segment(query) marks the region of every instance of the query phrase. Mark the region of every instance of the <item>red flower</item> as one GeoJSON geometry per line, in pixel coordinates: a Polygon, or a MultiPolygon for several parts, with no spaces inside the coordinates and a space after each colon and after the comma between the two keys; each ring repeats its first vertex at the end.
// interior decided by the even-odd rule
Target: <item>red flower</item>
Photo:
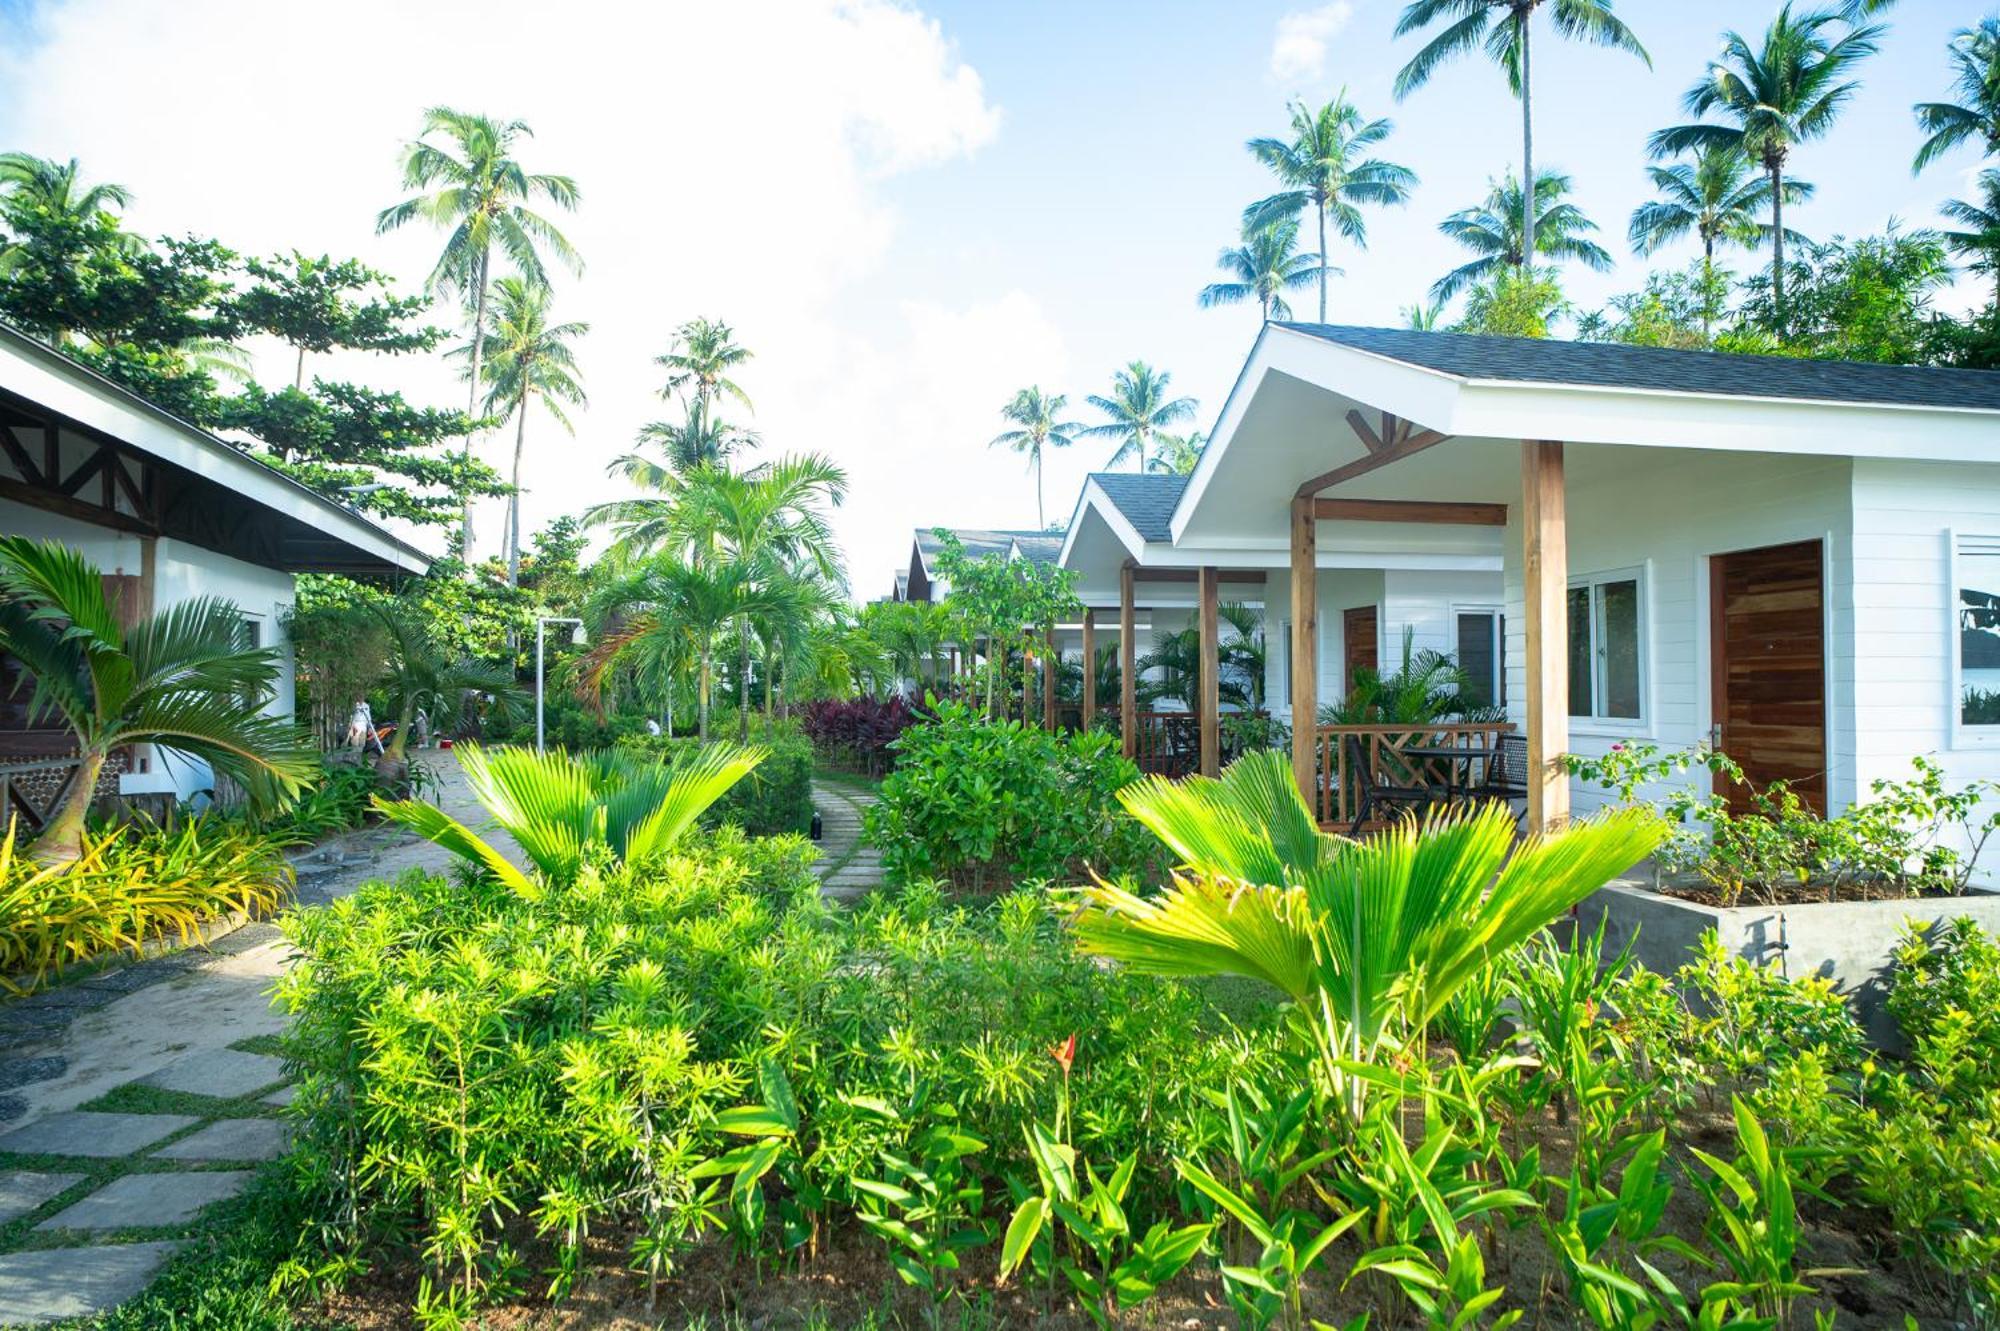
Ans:
{"type": "Polygon", "coordinates": [[[1057,1062],[1066,1078],[1070,1075],[1075,1061],[1077,1046],[1077,1035],[1073,1032],[1066,1040],[1050,1048],[1051,1057],[1057,1062]]]}

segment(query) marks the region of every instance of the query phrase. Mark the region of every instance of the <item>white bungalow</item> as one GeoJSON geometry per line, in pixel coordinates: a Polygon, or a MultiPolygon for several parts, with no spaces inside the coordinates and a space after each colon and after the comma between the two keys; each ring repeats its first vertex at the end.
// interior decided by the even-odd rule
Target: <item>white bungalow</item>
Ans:
{"type": "MultiPolygon", "coordinates": [[[[1506,711],[1527,735],[1530,822],[1546,827],[1597,795],[1571,786],[1555,758],[1637,739],[1675,748],[1711,739],[1760,783],[1783,777],[1836,811],[1866,794],[1872,779],[1905,775],[1914,754],[1937,754],[1955,780],[2000,776],[2000,651],[2000,374],[1315,325],[1270,325],[1259,337],[1169,525],[1172,546],[1193,553],[1266,546],[1288,532],[1292,716],[1310,716],[1324,689],[1329,629],[1319,548],[1343,521],[1381,521],[1403,550],[1451,548],[1500,534],[1506,711]]],[[[1302,725],[1295,730],[1294,769],[1308,791],[1326,780],[1318,736],[1302,725]]]]}
{"type": "MultiPolygon", "coordinates": [[[[122,614],[132,617],[202,595],[225,597],[240,608],[253,641],[285,649],[285,662],[270,712],[289,718],[293,712],[293,674],[284,620],[294,598],[295,573],[334,572],[369,577],[422,574],[430,562],[423,553],[360,516],[94,373],[34,339],[0,324],[0,532],[63,541],[99,566],[122,614]]],[[[35,821],[69,768],[61,760],[73,752],[66,731],[31,728],[16,663],[0,655],[0,821],[17,812],[35,821]]],[[[205,764],[139,745],[107,769],[103,793],[191,793],[211,783],[205,764]]]]}

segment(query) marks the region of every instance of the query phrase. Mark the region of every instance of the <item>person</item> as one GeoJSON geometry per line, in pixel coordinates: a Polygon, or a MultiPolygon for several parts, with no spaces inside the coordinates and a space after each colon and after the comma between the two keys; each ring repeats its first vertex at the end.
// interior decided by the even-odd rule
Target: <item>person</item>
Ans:
{"type": "Polygon", "coordinates": [[[370,706],[365,698],[357,701],[351,716],[346,738],[348,745],[366,754],[372,744],[377,754],[383,751],[376,733],[370,706]]]}
{"type": "Polygon", "coordinates": [[[657,721],[649,717],[646,721],[647,731],[650,736],[657,737],[662,734],[661,727],[657,721]]]}

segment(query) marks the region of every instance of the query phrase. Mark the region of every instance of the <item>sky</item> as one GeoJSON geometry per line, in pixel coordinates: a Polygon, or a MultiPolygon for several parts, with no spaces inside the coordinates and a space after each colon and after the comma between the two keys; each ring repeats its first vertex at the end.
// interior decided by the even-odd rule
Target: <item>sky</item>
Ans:
{"type": "MultiPolygon", "coordinates": [[[[136,230],[213,235],[240,251],[352,254],[417,286],[442,238],[419,227],[377,237],[375,213],[400,198],[397,157],[433,103],[526,121],[535,132],[518,154],[529,169],[575,176],[583,201],[559,223],[587,260],[582,275],[557,277],[557,312],[592,326],[579,351],[589,402],[570,436],[546,416],[530,418],[523,504],[526,529],[625,493],[604,471],[648,420],[676,418],[653,362],[680,322],[697,315],[728,320],[756,357],[741,376],[767,456],[812,450],[833,457],[851,477],[837,522],[858,600],[885,594],[918,526],[1036,526],[1034,484],[1016,455],[988,447],[1012,392],[1031,383],[1068,396],[1074,420],[1100,419],[1084,400],[1135,357],[1167,371],[1210,425],[1258,330],[1255,306],[1197,307],[1245,206],[1274,188],[1243,142],[1285,131],[1290,100],[1325,101],[1344,86],[1366,114],[1396,122],[1382,153],[1422,178],[1407,207],[1371,212],[1368,249],[1335,245],[1330,320],[1389,325],[1461,256],[1435,226],[1519,162],[1519,109],[1495,68],[1466,60],[1399,104],[1390,85],[1418,42],[1392,37],[1401,0],[1300,3],[1074,0],[734,0],[545,4],[522,0],[0,0],[0,147],[82,160],[87,176],[129,186],[136,230]]],[[[1568,171],[1618,270],[1567,275],[1569,295],[1585,309],[1642,283],[1646,267],[1622,242],[1631,210],[1648,196],[1643,142],[1653,129],[1685,119],[1678,102],[1732,26],[1754,33],[1776,9],[1768,0],[1619,0],[1652,59],[1555,42],[1544,20],[1536,58],[1537,168],[1568,171]]],[[[1970,148],[1913,179],[1913,103],[1948,91],[1947,38],[1985,12],[1966,0],[1902,0],[1880,54],[1832,137],[1799,150],[1792,169],[1820,192],[1787,221],[1816,239],[1934,223],[1939,200],[1968,194],[1978,161],[1970,148]]],[[[310,367],[453,406],[465,392],[435,360],[329,356],[310,367]]],[[[1089,439],[1050,457],[1047,519],[1060,524],[1112,446],[1089,439]]],[[[475,552],[497,549],[498,509],[480,514],[475,552]]],[[[288,356],[260,347],[258,375],[285,382],[288,356]]],[[[481,451],[503,466],[512,428],[481,451]]]]}

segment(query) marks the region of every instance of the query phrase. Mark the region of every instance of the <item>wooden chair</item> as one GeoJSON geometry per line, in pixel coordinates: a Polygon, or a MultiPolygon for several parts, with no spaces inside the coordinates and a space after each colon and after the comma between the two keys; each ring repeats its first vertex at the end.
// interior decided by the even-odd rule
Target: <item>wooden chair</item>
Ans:
{"type": "Polygon", "coordinates": [[[1379,808],[1386,812],[1400,810],[1421,814],[1437,797],[1429,786],[1399,785],[1385,781],[1369,762],[1367,748],[1361,736],[1351,735],[1346,738],[1346,766],[1355,784],[1356,798],[1356,815],[1348,835],[1357,837],[1379,808]]]}

